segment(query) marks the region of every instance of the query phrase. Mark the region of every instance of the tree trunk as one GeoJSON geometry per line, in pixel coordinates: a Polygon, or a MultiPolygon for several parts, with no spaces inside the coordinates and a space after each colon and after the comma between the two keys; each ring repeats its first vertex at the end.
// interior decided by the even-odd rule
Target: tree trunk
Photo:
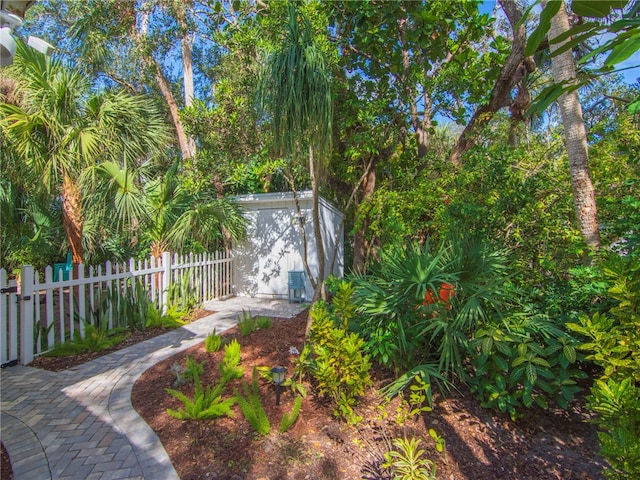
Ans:
{"type": "MultiPolygon", "coordinates": [[[[176,100],[170,87],[169,82],[163,73],[161,67],[152,55],[143,53],[141,56],[143,64],[153,71],[155,79],[168,107],[176,132],[183,160],[189,159],[195,157],[195,145],[186,135],[179,113],[179,108],[176,100]]],[[[141,52],[145,52],[144,43],[148,34],[149,14],[149,9],[143,8],[141,12],[139,22],[133,27],[133,35],[138,48],[141,52]]]]}
{"type": "Polygon", "coordinates": [[[72,255],[72,262],[75,266],[83,262],[83,251],[82,240],[83,232],[82,199],[80,191],[77,184],[69,177],[66,174],[63,179],[62,190],[62,214],[63,226],[72,255]]]}
{"type": "MultiPolygon", "coordinates": [[[[565,93],[559,97],[558,102],[564,129],[564,138],[569,162],[574,201],[574,207],[579,228],[589,247],[595,250],[600,246],[600,238],[597,217],[597,210],[593,185],[591,180],[588,162],[588,147],[586,129],[583,121],[582,110],[577,91],[565,93]]],[[[552,57],[552,69],[554,83],[573,82],[576,78],[575,66],[572,51],[568,50],[559,55],[552,57]]],[[[564,2],[552,20],[548,38],[555,38],[569,29],[569,24],[564,2]]],[[[552,52],[559,48],[567,41],[549,45],[552,52]]]]}
{"type": "MultiPolygon", "coordinates": [[[[367,248],[365,234],[368,228],[368,221],[366,218],[361,227],[355,232],[354,239],[354,255],[352,267],[354,271],[359,272],[363,271],[367,254],[367,248]]],[[[363,193],[362,197],[364,201],[371,198],[375,190],[376,182],[376,175],[375,162],[370,162],[363,183],[363,193]]]]}
{"type": "Polygon", "coordinates": [[[526,42],[526,32],[524,24],[519,24],[522,14],[514,0],[498,0],[507,17],[513,32],[513,39],[511,51],[504,64],[493,88],[488,103],[479,107],[474,114],[460,136],[450,156],[450,161],[455,165],[461,165],[462,156],[475,144],[477,131],[491,120],[496,112],[511,103],[511,91],[522,79],[527,71],[531,71],[535,66],[532,62],[525,61],[524,53],[526,42]]]}
{"type": "Polygon", "coordinates": [[[318,273],[317,284],[312,303],[321,298],[326,298],[324,290],[325,266],[325,254],[321,227],[319,207],[319,185],[317,167],[314,155],[313,146],[309,146],[309,162],[310,176],[312,191],[312,201],[313,205],[312,210],[313,223],[318,265],[318,273]]]}

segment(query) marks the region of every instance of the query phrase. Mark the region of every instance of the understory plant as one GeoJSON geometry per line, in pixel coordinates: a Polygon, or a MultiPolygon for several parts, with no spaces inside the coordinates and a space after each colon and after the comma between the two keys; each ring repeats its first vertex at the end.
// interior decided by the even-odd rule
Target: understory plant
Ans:
{"type": "Polygon", "coordinates": [[[238,322],[238,328],[242,336],[248,336],[256,330],[256,322],[250,311],[245,311],[244,308],[238,322]]]}
{"type": "Polygon", "coordinates": [[[207,336],[205,340],[205,348],[207,352],[217,352],[221,348],[222,342],[222,338],[217,332],[215,328],[207,336]]]}
{"type": "Polygon", "coordinates": [[[568,324],[569,328],[585,337],[586,341],[579,347],[587,353],[586,358],[602,368],[602,376],[595,380],[587,400],[587,406],[599,415],[593,420],[599,427],[598,435],[602,454],[611,466],[605,472],[608,478],[619,480],[628,480],[640,478],[640,390],[637,385],[640,380],[640,259],[632,256],[626,258],[613,258],[604,268],[610,287],[607,294],[615,304],[609,311],[595,314],[590,317],[582,315],[577,323],[568,324]]]}
{"type": "Polygon", "coordinates": [[[269,420],[263,406],[259,391],[258,376],[257,368],[254,367],[253,371],[251,387],[243,380],[241,384],[242,386],[242,394],[236,389],[234,394],[237,401],[245,418],[255,431],[261,435],[268,435],[271,429],[269,420]]]}
{"type": "Polygon", "coordinates": [[[185,325],[186,321],[182,320],[182,315],[173,308],[168,308],[164,315],[153,302],[149,302],[146,325],[147,328],[165,328],[169,329],[178,328],[185,325]]]}
{"type": "Polygon", "coordinates": [[[396,438],[391,441],[394,448],[389,449],[385,455],[386,463],[382,466],[386,468],[390,471],[391,477],[395,480],[436,480],[436,468],[433,462],[426,457],[424,449],[420,449],[420,439],[413,437],[411,438],[396,438]]]}
{"type": "Polygon", "coordinates": [[[515,420],[521,412],[522,408],[530,408],[534,403],[543,408],[548,408],[550,399],[565,410],[580,389],[577,385],[576,379],[583,378],[587,375],[576,367],[578,361],[585,357],[575,350],[580,342],[543,314],[512,314],[503,318],[489,319],[479,324],[474,340],[470,342],[468,352],[471,368],[468,381],[485,408],[495,408],[507,413],[515,420]]]}
{"type": "Polygon", "coordinates": [[[439,385],[441,391],[447,388],[447,382],[464,379],[465,374],[463,366],[470,338],[480,322],[493,312],[499,311],[507,278],[505,252],[492,248],[483,242],[451,234],[450,238],[434,247],[428,241],[423,244],[414,243],[390,248],[380,252],[380,260],[372,265],[367,275],[356,275],[354,300],[357,307],[357,328],[365,340],[365,351],[380,364],[395,369],[397,378],[386,390],[391,395],[401,392],[419,372],[426,383],[439,385]]]}
{"type": "Polygon", "coordinates": [[[226,383],[233,379],[237,379],[242,377],[244,373],[244,368],[239,365],[241,360],[240,345],[236,339],[234,339],[224,347],[224,354],[223,359],[219,367],[221,378],[223,383],[226,383]]]}
{"type": "MultiPolygon", "coordinates": [[[[301,362],[308,362],[309,369],[319,393],[332,399],[335,406],[334,415],[354,424],[362,419],[355,414],[354,408],[358,402],[358,398],[364,394],[367,387],[371,385],[370,369],[372,365],[367,355],[363,353],[364,341],[357,333],[347,331],[344,326],[349,310],[334,308],[323,302],[317,302],[311,310],[312,324],[308,348],[301,357],[301,362]]],[[[350,299],[352,292],[351,287],[342,290],[342,295],[350,299]]],[[[347,301],[338,300],[338,305],[349,305],[347,301]]],[[[334,307],[336,298],[340,298],[340,292],[334,299],[334,307]]]]}
{"type": "Polygon", "coordinates": [[[179,410],[167,409],[167,413],[172,416],[179,419],[195,419],[199,420],[227,416],[233,417],[232,407],[237,400],[233,397],[223,400],[222,395],[226,382],[222,381],[213,386],[208,386],[203,390],[200,379],[200,372],[195,368],[192,373],[195,389],[194,398],[190,399],[182,392],[172,389],[166,389],[167,392],[182,402],[185,406],[179,410]]]}
{"type": "Polygon", "coordinates": [[[105,323],[101,325],[93,325],[85,321],[84,324],[84,336],[81,336],[79,331],[75,330],[73,339],[60,344],[55,345],[53,349],[45,353],[44,356],[60,357],[76,355],[87,352],[101,352],[123,341],[128,336],[122,329],[108,330],[105,323]]]}
{"type": "Polygon", "coordinates": [[[198,293],[198,287],[192,278],[191,271],[187,270],[179,277],[178,281],[170,284],[167,293],[167,299],[169,306],[175,308],[176,311],[181,312],[190,312],[199,304],[198,293]]]}
{"type": "Polygon", "coordinates": [[[300,411],[302,404],[302,396],[296,396],[294,400],[294,404],[290,413],[285,412],[281,421],[279,429],[280,433],[284,433],[288,431],[296,422],[299,416],[300,411]]]}

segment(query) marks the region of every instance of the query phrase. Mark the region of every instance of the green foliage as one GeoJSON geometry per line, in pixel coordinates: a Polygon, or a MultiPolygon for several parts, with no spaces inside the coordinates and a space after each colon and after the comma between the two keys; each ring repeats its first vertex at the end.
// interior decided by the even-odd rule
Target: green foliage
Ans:
{"type": "Polygon", "coordinates": [[[302,396],[296,396],[294,400],[294,404],[291,412],[289,413],[285,412],[281,421],[279,429],[280,433],[285,433],[294,425],[298,418],[302,403],[302,396]]]}
{"type": "Polygon", "coordinates": [[[405,438],[397,438],[392,441],[394,448],[385,453],[386,462],[383,466],[390,469],[393,480],[435,480],[435,466],[431,460],[425,458],[425,451],[419,448],[421,441],[417,438],[413,437],[409,439],[405,438]]]}
{"type": "Polygon", "coordinates": [[[248,312],[243,309],[242,312],[240,319],[239,317],[238,326],[239,330],[242,336],[248,336],[256,330],[256,321],[249,310],[248,312]]]}
{"type": "Polygon", "coordinates": [[[428,431],[429,435],[434,441],[436,446],[436,450],[441,453],[444,452],[446,442],[445,441],[444,437],[440,436],[432,427],[428,431]]]}
{"type": "Polygon", "coordinates": [[[109,332],[106,327],[106,322],[101,325],[95,326],[85,321],[84,326],[84,337],[80,337],[80,332],[76,330],[74,333],[74,340],[55,345],[53,349],[45,353],[44,356],[60,357],[76,355],[87,352],[101,352],[121,342],[126,338],[126,334],[124,334],[119,330],[109,332]]]}
{"type": "Polygon", "coordinates": [[[170,368],[171,372],[175,377],[174,385],[177,387],[181,386],[187,383],[187,380],[185,376],[185,368],[177,362],[174,362],[170,368]]]}
{"type": "Polygon", "coordinates": [[[165,389],[168,393],[184,403],[184,407],[178,410],[167,409],[167,413],[172,416],[179,419],[189,419],[200,420],[212,418],[217,418],[225,415],[233,417],[232,407],[236,401],[234,397],[224,400],[222,398],[222,394],[226,383],[222,381],[213,387],[208,386],[203,391],[198,371],[194,371],[194,377],[195,393],[193,399],[189,399],[186,395],[179,391],[172,389],[165,389]]]}
{"type": "Polygon", "coordinates": [[[217,333],[214,327],[213,331],[208,334],[205,340],[205,348],[207,352],[217,352],[221,347],[222,341],[222,337],[217,333]]]}
{"type": "Polygon", "coordinates": [[[244,367],[239,366],[241,358],[240,345],[236,339],[234,339],[224,347],[224,353],[223,360],[219,367],[222,380],[224,384],[233,379],[242,378],[244,371],[244,367]]]}
{"type": "Polygon", "coordinates": [[[462,362],[469,336],[480,320],[486,318],[488,312],[498,310],[506,278],[506,257],[502,252],[493,250],[480,242],[460,239],[453,234],[451,239],[434,248],[427,242],[423,245],[411,244],[404,247],[393,247],[381,252],[379,262],[371,266],[368,275],[356,277],[355,302],[358,306],[358,327],[366,341],[366,350],[380,363],[406,372],[419,365],[437,364],[443,377],[463,376],[462,362]]]}
{"type": "Polygon", "coordinates": [[[354,318],[356,311],[356,306],[353,302],[352,299],[354,292],[354,288],[352,282],[342,281],[338,284],[336,292],[332,300],[332,304],[334,308],[337,318],[341,321],[342,327],[345,330],[349,328],[349,322],[354,318]]]}
{"type": "Polygon", "coordinates": [[[474,369],[469,376],[469,383],[480,399],[484,407],[496,408],[503,412],[508,412],[514,420],[522,407],[530,408],[534,403],[543,408],[548,408],[548,399],[554,400],[561,408],[566,409],[580,388],[576,385],[576,379],[586,377],[584,373],[574,367],[576,361],[583,358],[576,350],[579,342],[561,329],[546,317],[539,315],[520,314],[480,324],[474,339],[469,346],[469,358],[474,369]]]}
{"type": "Polygon", "coordinates": [[[147,325],[151,302],[144,286],[140,280],[134,279],[127,279],[127,282],[123,289],[116,288],[112,287],[106,290],[96,290],[95,295],[94,308],[89,311],[92,318],[92,324],[101,325],[109,324],[116,328],[128,328],[132,330],[144,330],[147,325]]]}
{"type": "Polygon", "coordinates": [[[271,328],[273,324],[273,320],[269,317],[261,316],[259,316],[255,318],[255,323],[257,328],[260,329],[266,329],[271,328]]]}
{"type": "Polygon", "coordinates": [[[353,408],[357,403],[357,398],[365,393],[365,389],[372,383],[369,372],[371,365],[367,355],[363,355],[362,350],[365,342],[355,333],[350,333],[344,328],[335,326],[337,320],[330,317],[329,310],[325,304],[319,302],[314,305],[310,313],[313,319],[310,337],[311,348],[313,356],[311,361],[310,370],[319,392],[331,398],[335,404],[334,415],[344,419],[351,423],[357,423],[361,420],[355,413],[353,408]]]}
{"type": "MultiPolygon", "coordinates": [[[[403,389],[404,397],[396,412],[396,423],[402,425],[409,420],[416,420],[425,412],[432,411],[432,393],[430,384],[426,383],[420,373],[416,373],[413,378],[409,381],[410,386],[408,392],[406,388],[403,389]]],[[[391,397],[387,396],[386,398],[388,401],[391,397]]]]}
{"type": "Polygon", "coordinates": [[[155,304],[150,302],[148,308],[146,327],[149,328],[156,328],[175,329],[185,325],[185,321],[183,321],[181,315],[174,308],[169,308],[165,314],[162,314],[155,304]]]}
{"type": "Polygon", "coordinates": [[[195,285],[190,271],[186,270],[179,278],[178,282],[174,282],[169,285],[169,289],[167,293],[167,301],[170,308],[173,307],[180,312],[191,312],[199,303],[197,286],[195,285]]]}
{"type": "Polygon", "coordinates": [[[195,382],[204,371],[204,362],[196,363],[192,356],[187,356],[185,361],[186,363],[186,367],[183,373],[186,380],[190,381],[195,382]]]}
{"type": "Polygon", "coordinates": [[[604,270],[610,285],[608,293],[615,304],[607,311],[595,313],[590,319],[586,314],[581,316],[578,323],[570,323],[568,327],[588,339],[579,347],[587,352],[587,358],[603,369],[601,377],[595,380],[588,397],[588,406],[599,415],[594,421],[599,427],[598,433],[602,454],[612,466],[605,472],[608,478],[624,480],[636,478],[640,475],[640,392],[637,387],[640,377],[640,263],[636,255],[625,258],[614,258],[606,264],[604,270]]]}
{"type": "Polygon", "coordinates": [[[606,380],[610,378],[632,378],[640,382],[640,261],[633,258],[628,259],[613,259],[605,268],[605,273],[611,286],[608,290],[609,296],[615,301],[615,305],[607,312],[596,313],[590,318],[586,315],[582,315],[579,319],[579,323],[569,323],[567,327],[588,339],[580,348],[589,353],[586,358],[593,361],[604,369],[602,378],[606,380]]]}
{"type": "Polygon", "coordinates": [[[235,396],[245,418],[257,433],[261,435],[268,435],[271,428],[269,420],[264,410],[259,392],[258,375],[258,370],[254,367],[252,379],[251,390],[248,384],[243,380],[242,383],[243,395],[235,389],[235,396]]]}
{"type": "Polygon", "coordinates": [[[598,435],[603,456],[607,459],[611,466],[606,472],[608,478],[619,480],[630,480],[640,477],[640,391],[629,378],[614,380],[610,378],[606,380],[597,379],[588,398],[588,407],[599,415],[596,421],[600,428],[598,435]]]}

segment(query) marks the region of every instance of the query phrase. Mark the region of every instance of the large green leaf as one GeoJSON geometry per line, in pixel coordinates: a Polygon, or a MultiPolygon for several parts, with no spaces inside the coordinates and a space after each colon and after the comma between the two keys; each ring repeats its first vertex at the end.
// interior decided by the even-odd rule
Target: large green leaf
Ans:
{"type": "Polygon", "coordinates": [[[622,8],[627,4],[627,0],[573,0],[571,4],[571,9],[576,15],[595,18],[604,18],[608,16],[613,8],[622,8]]]}
{"type": "Polygon", "coordinates": [[[637,33],[616,46],[613,48],[604,63],[605,66],[613,66],[624,61],[640,50],[640,33],[637,33]]]}
{"type": "Polygon", "coordinates": [[[562,2],[558,0],[551,0],[543,10],[540,16],[540,20],[538,25],[532,33],[527,42],[525,49],[525,56],[530,56],[534,54],[547,35],[551,24],[551,20],[559,10],[562,4],[562,2]]]}

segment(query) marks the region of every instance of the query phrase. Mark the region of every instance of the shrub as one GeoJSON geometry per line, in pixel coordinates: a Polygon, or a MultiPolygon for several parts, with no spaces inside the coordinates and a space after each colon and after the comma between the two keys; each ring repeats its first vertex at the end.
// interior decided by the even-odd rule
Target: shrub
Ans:
{"type": "Polygon", "coordinates": [[[636,386],[640,379],[640,262],[637,257],[613,259],[604,269],[611,286],[607,292],[615,304],[608,312],[596,313],[590,319],[587,315],[580,316],[580,323],[569,323],[569,328],[585,336],[587,340],[580,348],[588,352],[587,358],[603,369],[602,377],[595,380],[588,397],[588,406],[600,415],[594,420],[600,429],[598,433],[602,454],[611,466],[605,473],[609,478],[620,480],[640,479],[640,391],[636,386]]]}
{"type": "Polygon", "coordinates": [[[579,342],[559,328],[545,316],[520,314],[482,323],[469,347],[469,356],[474,369],[471,373],[469,379],[472,389],[479,397],[484,407],[493,408],[509,413],[514,420],[522,407],[530,408],[534,402],[543,408],[548,408],[548,398],[552,399],[562,408],[566,409],[569,403],[580,389],[577,385],[575,379],[587,377],[584,373],[573,366],[583,357],[576,350],[579,342]]]}
{"type": "Polygon", "coordinates": [[[311,315],[313,320],[310,338],[312,354],[312,360],[310,364],[310,370],[320,394],[325,395],[332,399],[335,405],[334,415],[345,419],[350,423],[356,423],[360,421],[359,417],[355,415],[353,408],[357,403],[357,398],[365,393],[365,388],[371,384],[371,380],[369,372],[371,365],[367,355],[361,353],[365,342],[355,333],[350,333],[341,327],[335,327],[335,321],[330,317],[328,308],[322,303],[318,303],[312,308],[311,315]]]}
{"type": "Polygon", "coordinates": [[[410,244],[403,247],[394,247],[380,253],[380,261],[372,265],[369,274],[355,278],[355,302],[358,306],[358,327],[366,341],[366,350],[377,362],[405,373],[422,365],[421,370],[433,370],[430,365],[437,364],[436,372],[449,379],[464,377],[463,362],[470,336],[481,320],[500,308],[506,280],[506,257],[504,252],[494,250],[480,241],[464,240],[453,234],[450,239],[434,248],[429,244],[410,244]]]}
{"type": "Polygon", "coordinates": [[[633,384],[630,378],[618,380],[596,380],[587,399],[589,407],[600,416],[595,420],[600,429],[598,435],[602,454],[610,464],[611,468],[606,473],[608,478],[619,480],[628,480],[640,478],[640,389],[633,384]]]}

